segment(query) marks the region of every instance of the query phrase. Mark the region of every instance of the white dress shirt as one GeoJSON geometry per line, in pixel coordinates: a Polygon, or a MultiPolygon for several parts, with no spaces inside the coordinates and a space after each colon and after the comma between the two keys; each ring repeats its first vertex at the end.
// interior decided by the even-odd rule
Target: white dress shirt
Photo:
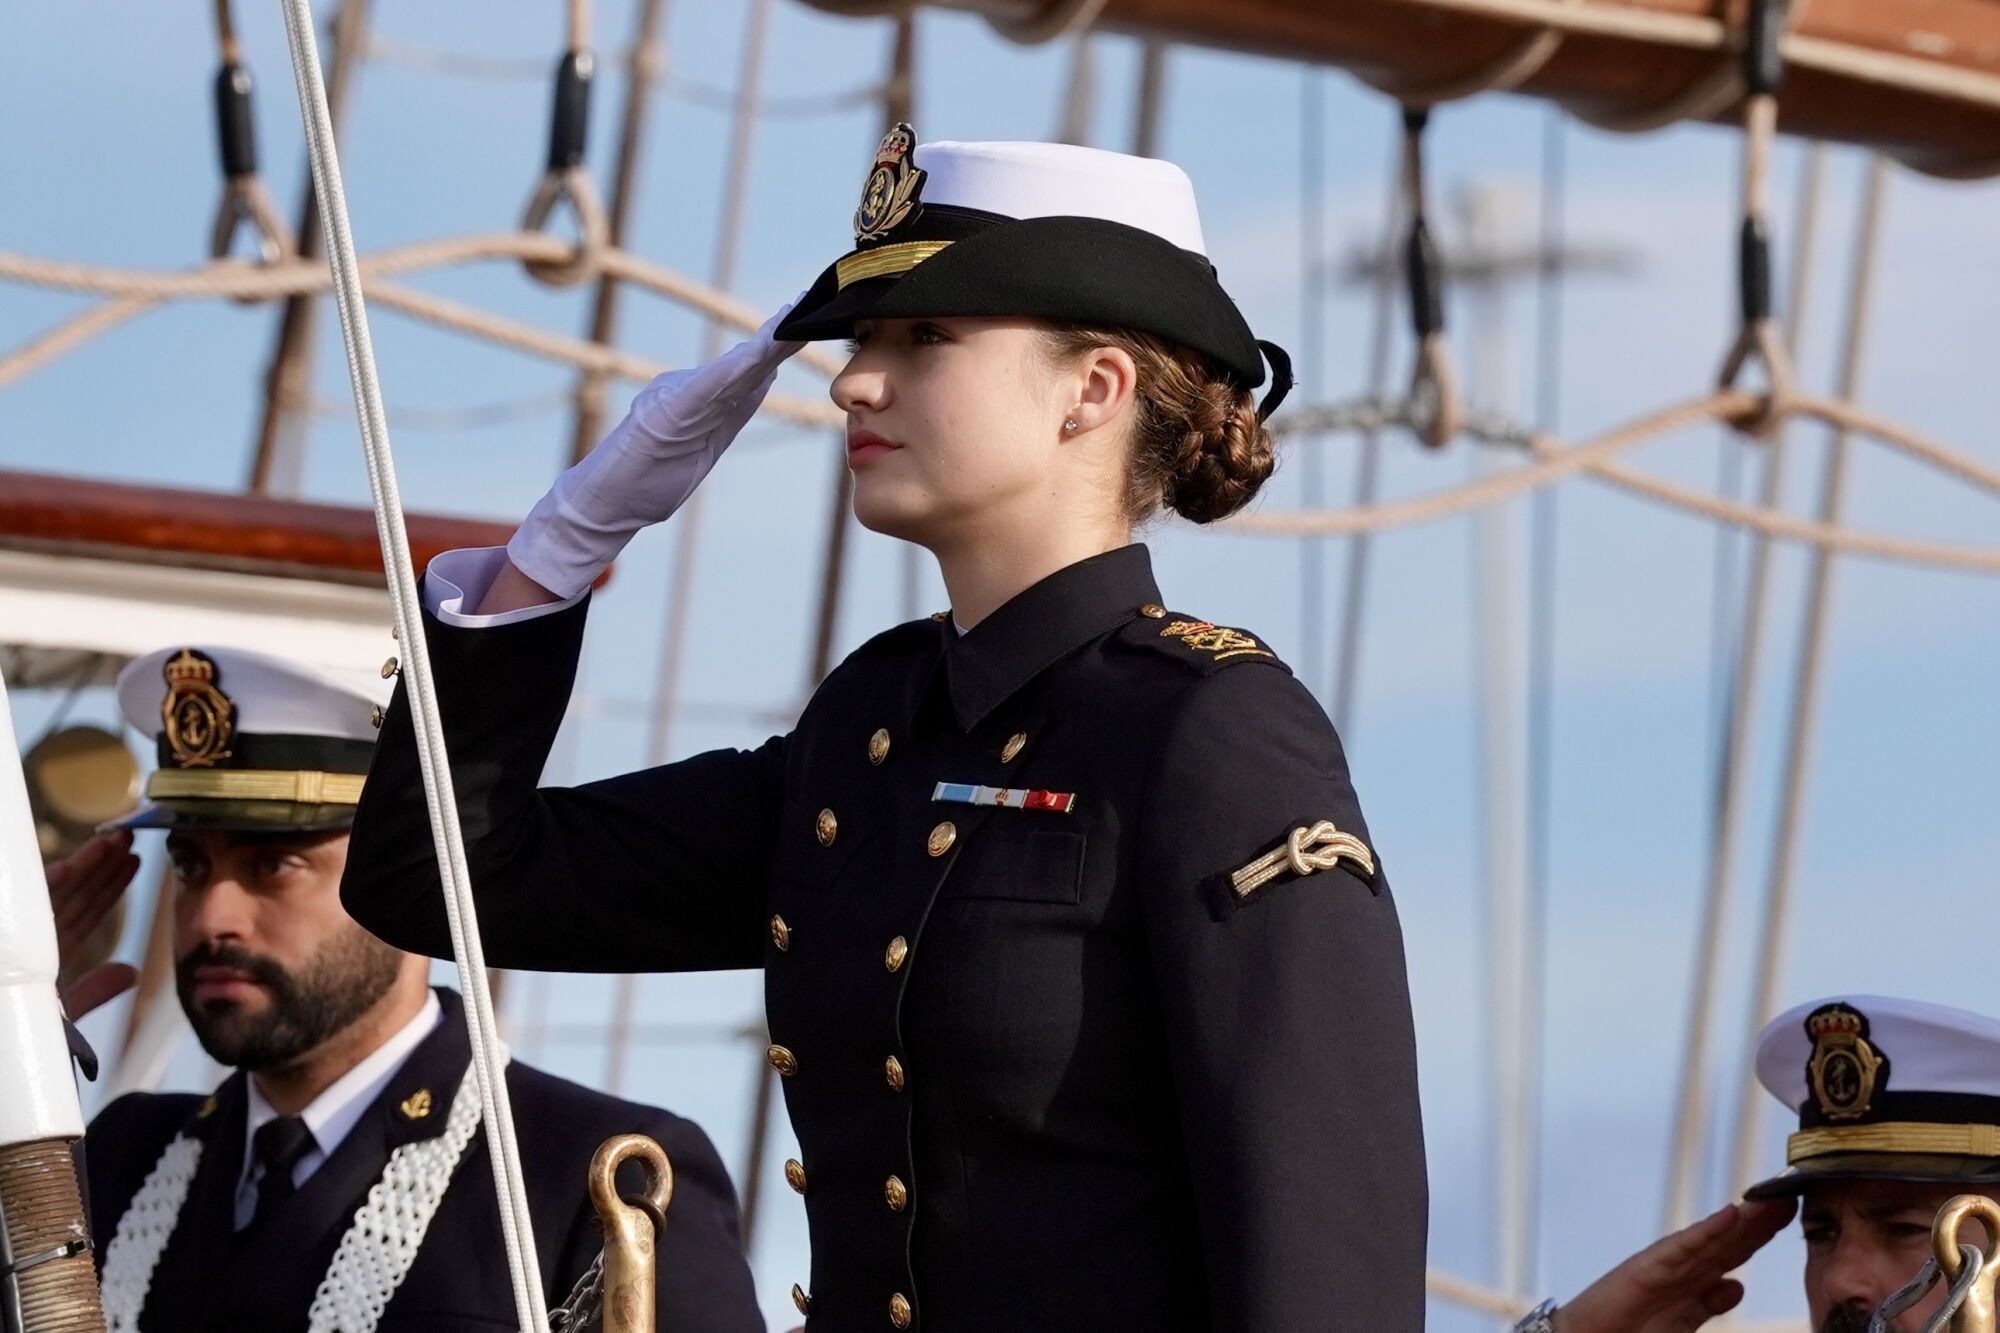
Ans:
{"type": "MultiPolygon", "coordinates": [[[[299,1113],[313,1136],[315,1146],[301,1157],[293,1169],[293,1186],[301,1186],[338,1147],[414,1050],[444,1018],[435,992],[427,992],[425,1005],[412,1020],[325,1089],[299,1113]]],[[[265,1173],[251,1151],[256,1131],[280,1114],[268,1103],[254,1074],[247,1077],[248,1099],[242,1172],[236,1193],[235,1226],[239,1231],[249,1224],[256,1210],[258,1185],[265,1173]]]]}

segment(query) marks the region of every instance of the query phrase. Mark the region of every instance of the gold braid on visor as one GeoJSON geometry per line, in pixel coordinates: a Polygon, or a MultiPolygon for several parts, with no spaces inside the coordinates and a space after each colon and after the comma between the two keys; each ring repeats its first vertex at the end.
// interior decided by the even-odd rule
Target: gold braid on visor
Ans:
{"type": "Polygon", "coordinates": [[[365,774],[312,771],[235,770],[181,770],[165,769],[154,772],[147,785],[147,797],[156,800],[196,798],[292,802],[303,804],[358,804],[365,780],[365,774]]]}
{"type": "Polygon", "coordinates": [[[1905,1122],[1886,1122],[1862,1125],[1823,1127],[1799,1131],[1789,1137],[1787,1160],[1790,1165],[1828,1154],[1856,1152],[1955,1155],[1979,1157],[2000,1157],[2000,1125],[1905,1122]]]}
{"type": "Polygon", "coordinates": [[[836,262],[837,289],[843,290],[852,283],[869,278],[902,274],[949,246],[951,242],[947,240],[901,242],[853,253],[836,262]]]}

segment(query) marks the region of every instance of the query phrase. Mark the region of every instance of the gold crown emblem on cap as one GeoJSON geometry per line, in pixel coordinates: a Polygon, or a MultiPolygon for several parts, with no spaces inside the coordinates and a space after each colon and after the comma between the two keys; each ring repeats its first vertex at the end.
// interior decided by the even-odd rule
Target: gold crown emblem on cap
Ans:
{"type": "Polygon", "coordinates": [[[1805,1028],[1814,1045],[1807,1067],[1809,1086],[1821,1114],[1830,1121],[1856,1120],[1867,1112],[1886,1071],[1887,1060],[1870,1044],[1868,1019],[1853,1007],[1835,1003],[1818,1008],[1806,1019],[1805,1028]]]}
{"type": "Polygon", "coordinates": [[[927,173],[914,166],[912,155],[917,142],[913,128],[906,123],[898,123],[885,135],[878,148],[853,219],[856,243],[879,239],[915,215],[919,208],[919,196],[927,173]]]}
{"type": "Polygon", "coordinates": [[[212,658],[186,647],[165,662],[163,673],[168,689],[162,705],[163,732],[174,764],[181,768],[209,767],[232,756],[229,747],[234,735],[235,704],[219,687],[219,670],[212,658]]]}

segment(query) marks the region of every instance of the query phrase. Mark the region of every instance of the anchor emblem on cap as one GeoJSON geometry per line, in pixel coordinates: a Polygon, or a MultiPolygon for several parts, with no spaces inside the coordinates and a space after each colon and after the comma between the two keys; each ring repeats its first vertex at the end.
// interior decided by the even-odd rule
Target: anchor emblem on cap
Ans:
{"type": "Polygon", "coordinates": [[[1867,1112],[1879,1085],[1885,1079],[1887,1062],[1868,1041],[1869,1025],[1865,1015],[1845,1004],[1829,1004],[1816,1010],[1806,1019],[1806,1029],[1814,1044],[1807,1071],[1811,1089],[1821,1114],[1831,1121],[1856,1120],[1867,1112]]]}
{"type": "Polygon", "coordinates": [[[182,768],[210,767],[232,756],[229,746],[234,734],[235,705],[219,687],[219,669],[211,657],[186,647],[164,664],[163,674],[169,690],[162,704],[163,733],[175,765],[182,768]]]}
{"type": "Polygon", "coordinates": [[[856,243],[880,239],[915,214],[926,173],[915,167],[911,156],[916,145],[915,131],[908,123],[897,123],[882,140],[853,218],[856,243]]]}

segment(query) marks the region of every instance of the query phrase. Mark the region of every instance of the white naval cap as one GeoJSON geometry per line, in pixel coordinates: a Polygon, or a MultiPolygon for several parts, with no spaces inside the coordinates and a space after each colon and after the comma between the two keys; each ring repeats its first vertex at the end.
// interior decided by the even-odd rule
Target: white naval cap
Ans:
{"type": "Polygon", "coordinates": [[[179,644],[129,661],[116,678],[119,704],[128,724],[156,740],[158,768],[148,781],[147,795],[155,803],[120,824],[128,828],[197,825],[224,828],[335,828],[350,821],[394,682],[379,673],[338,674],[243,648],[179,644]]]}
{"type": "Polygon", "coordinates": [[[975,210],[1015,219],[1065,216],[1098,218],[1147,231],[1195,254],[1207,254],[1192,181],[1180,167],[1168,161],[1067,144],[1026,141],[942,141],[919,142],[914,149],[914,164],[929,175],[922,192],[925,203],[975,210]]]}
{"type": "Polygon", "coordinates": [[[1777,1017],[1760,1033],[1755,1056],[1756,1077],[1771,1094],[1799,1115],[1799,1129],[1788,1140],[1788,1173],[1751,1189],[1751,1198],[1794,1192],[1809,1180],[1837,1177],[1989,1182],[2000,1180],[2000,1019],[1934,1004],[1882,996],[1853,995],[1805,1003],[1777,1017]]]}

